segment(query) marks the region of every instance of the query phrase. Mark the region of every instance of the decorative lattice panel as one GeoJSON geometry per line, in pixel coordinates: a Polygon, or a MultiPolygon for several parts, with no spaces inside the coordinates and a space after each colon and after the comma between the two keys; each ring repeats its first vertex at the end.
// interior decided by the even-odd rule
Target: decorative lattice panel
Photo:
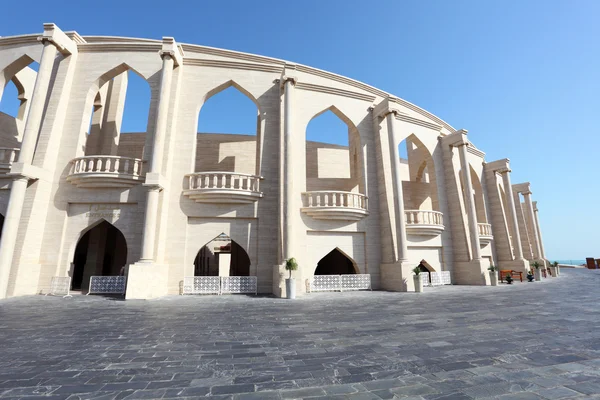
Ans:
{"type": "Polygon", "coordinates": [[[341,291],[364,290],[371,290],[371,279],[369,274],[355,274],[351,275],[341,275],[341,291]]]}
{"type": "Polygon", "coordinates": [[[93,276],[90,278],[90,282],[88,294],[92,294],[94,293],[101,294],[125,294],[126,282],[125,276],[93,276]]]}
{"type": "Polygon", "coordinates": [[[451,276],[450,271],[442,271],[441,273],[440,271],[441,279],[441,284],[444,285],[451,285],[451,276]]]}
{"type": "Polygon", "coordinates": [[[221,277],[221,293],[250,293],[257,294],[257,280],[256,276],[232,276],[228,277],[221,277]]]}
{"type": "Polygon", "coordinates": [[[429,273],[431,281],[430,285],[433,286],[438,286],[442,285],[442,281],[440,273],[436,272],[431,272],[429,273]]]}
{"type": "Polygon", "coordinates": [[[430,274],[426,272],[421,272],[420,274],[423,285],[424,286],[432,286],[432,284],[430,280],[430,274]]]}
{"type": "Polygon", "coordinates": [[[311,291],[341,291],[341,275],[315,275],[311,283],[310,288],[311,291]]]}
{"type": "Polygon", "coordinates": [[[50,290],[48,294],[53,295],[59,296],[70,297],[70,293],[71,277],[52,277],[50,286],[50,290]]]}
{"type": "Polygon", "coordinates": [[[195,276],[191,277],[184,277],[183,290],[183,294],[220,294],[220,284],[221,278],[217,276],[195,276]]]}

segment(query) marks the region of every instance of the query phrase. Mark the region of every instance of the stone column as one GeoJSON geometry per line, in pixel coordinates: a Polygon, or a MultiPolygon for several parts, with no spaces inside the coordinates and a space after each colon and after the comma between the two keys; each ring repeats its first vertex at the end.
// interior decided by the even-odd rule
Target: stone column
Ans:
{"type": "Polygon", "coordinates": [[[538,235],[540,249],[541,251],[541,258],[546,259],[544,246],[543,245],[543,241],[541,233],[541,229],[539,223],[538,210],[537,205],[537,201],[533,201],[534,217],[534,222],[536,227],[536,231],[538,235]]]}
{"type": "Polygon", "coordinates": [[[513,249],[515,256],[516,260],[524,260],[523,252],[518,224],[517,215],[514,200],[513,191],[509,173],[512,171],[509,169],[499,170],[502,176],[506,199],[512,224],[513,231],[512,232],[512,241],[513,249]]]}
{"type": "Polygon", "coordinates": [[[404,202],[402,180],[400,173],[400,157],[398,149],[399,140],[398,139],[395,126],[396,110],[390,110],[384,117],[387,119],[388,134],[389,150],[391,158],[391,165],[393,173],[393,181],[395,186],[394,195],[395,216],[397,244],[397,261],[407,261],[408,252],[407,247],[406,222],[404,206],[404,202]]]}
{"type": "MultiPolygon", "coordinates": [[[[49,38],[43,36],[39,39],[44,45],[30,105],[29,112],[26,123],[18,161],[25,166],[30,166],[32,162],[38,137],[55,59],[58,50],[54,42],[49,38]]],[[[0,243],[0,299],[6,297],[10,273],[13,262],[14,251],[29,177],[23,174],[12,175],[13,181],[11,187],[10,195],[0,243]]]]}
{"type": "Polygon", "coordinates": [[[463,142],[453,145],[458,148],[462,173],[464,182],[465,196],[468,218],[473,260],[481,260],[481,255],[480,244],[476,211],[474,199],[474,193],[470,173],[470,167],[467,160],[467,150],[468,142],[463,142]]]}
{"type": "Polygon", "coordinates": [[[527,209],[527,213],[528,213],[531,219],[533,225],[532,227],[534,240],[533,241],[534,255],[534,259],[541,259],[542,257],[540,247],[540,243],[538,235],[537,226],[534,213],[531,197],[532,191],[527,191],[522,193],[524,196],[527,209]]]}
{"type": "Polygon", "coordinates": [[[284,159],[285,181],[283,182],[284,188],[284,196],[283,200],[284,206],[284,234],[283,259],[285,260],[293,256],[294,246],[294,234],[293,213],[297,211],[291,206],[295,203],[293,198],[294,194],[293,186],[294,176],[292,157],[293,141],[292,133],[293,121],[293,94],[296,82],[296,79],[292,77],[283,77],[284,99],[284,159]]]}
{"type": "Polygon", "coordinates": [[[164,145],[164,137],[166,132],[171,88],[174,61],[171,52],[162,52],[161,55],[163,62],[161,76],[161,86],[159,96],[156,120],[150,171],[148,175],[151,180],[144,185],[148,188],[147,196],[144,227],[140,262],[154,262],[154,257],[156,230],[159,199],[160,191],[162,188],[159,183],[161,174],[164,145]]]}

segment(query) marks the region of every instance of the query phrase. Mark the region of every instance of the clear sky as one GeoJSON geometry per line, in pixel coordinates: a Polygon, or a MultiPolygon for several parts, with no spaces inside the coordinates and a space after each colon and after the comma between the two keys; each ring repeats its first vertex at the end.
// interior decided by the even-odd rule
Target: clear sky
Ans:
{"type": "MultiPolygon", "coordinates": [[[[3,5],[2,36],[39,32],[43,22],[54,22],[64,30],[75,30],[84,35],[112,35],[159,39],[163,36],[174,36],[177,41],[230,49],[285,59],[341,74],[370,84],[412,102],[442,118],[456,128],[466,128],[474,144],[486,152],[487,161],[508,157],[511,161],[513,183],[531,181],[534,198],[538,203],[546,254],[551,259],[580,259],[591,256],[600,257],[600,178],[600,139],[597,120],[600,113],[600,1],[559,0],[493,1],[417,1],[383,0],[372,2],[351,0],[253,1],[105,1],[93,3],[55,0],[51,3],[36,0],[27,3],[9,2],[3,5]]],[[[225,130],[242,133],[254,125],[255,110],[251,102],[234,93],[229,99],[225,94],[203,109],[200,120],[200,129],[219,131],[203,115],[224,112],[228,99],[244,110],[225,130]]],[[[148,90],[144,82],[132,83],[132,90],[142,99],[127,107],[123,129],[144,130],[147,116],[148,90]]],[[[316,123],[316,132],[335,131],[336,121],[326,116],[316,123]]]]}

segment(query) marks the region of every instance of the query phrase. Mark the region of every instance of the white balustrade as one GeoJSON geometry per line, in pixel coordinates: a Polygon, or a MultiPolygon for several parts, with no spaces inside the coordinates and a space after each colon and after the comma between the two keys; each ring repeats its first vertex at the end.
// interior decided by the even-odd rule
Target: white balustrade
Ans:
{"type": "Polygon", "coordinates": [[[255,175],[229,172],[200,172],[186,175],[189,183],[188,186],[190,190],[209,189],[224,189],[259,192],[259,186],[261,177],[255,175]]]}
{"type": "Polygon", "coordinates": [[[407,225],[443,225],[443,213],[437,211],[423,210],[405,210],[406,222],[407,225]]]}
{"type": "Polygon", "coordinates": [[[12,164],[14,162],[17,160],[20,150],[17,148],[10,148],[0,147],[0,168],[9,168],[12,164]]]}
{"type": "Polygon", "coordinates": [[[359,193],[340,191],[312,191],[304,193],[304,201],[305,199],[304,207],[312,208],[313,207],[335,207],[356,208],[366,210],[368,210],[368,197],[359,193]]]}
{"type": "Polygon", "coordinates": [[[483,223],[478,223],[478,231],[480,236],[491,236],[493,235],[492,232],[491,224],[483,223]]]}
{"type": "Polygon", "coordinates": [[[264,178],[250,174],[230,172],[198,172],[186,175],[188,189],[184,190],[184,194],[197,202],[204,203],[251,203],[258,200],[263,195],[260,191],[260,181],[264,178]]]}
{"type": "Polygon", "coordinates": [[[370,274],[348,274],[344,275],[316,275],[309,281],[309,285],[307,289],[310,292],[333,291],[344,291],[367,290],[371,290],[371,279],[370,274]]]}
{"type": "Polygon", "coordinates": [[[86,156],[77,158],[72,160],[69,175],[96,173],[106,174],[125,175],[130,175],[136,177],[141,177],[143,174],[143,170],[142,165],[144,161],[140,159],[134,158],[114,156],[107,156],[101,155],[99,156],[86,156]]]}

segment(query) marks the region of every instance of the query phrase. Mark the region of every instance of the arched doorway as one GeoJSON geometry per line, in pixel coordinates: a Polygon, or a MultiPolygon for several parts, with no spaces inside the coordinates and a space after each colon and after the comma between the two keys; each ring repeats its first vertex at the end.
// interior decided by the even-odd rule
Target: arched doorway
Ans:
{"type": "Polygon", "coordinates": [[[434,268],[426,261],[426,260],[422,259],[418,266],[421,272],[421,273],[426,274],[426,278],[423,282],[428,285],[431,281],[432,283],[431,274],[432,272],[436,272],[434,268]]]}
{"type": "Polygon", "coordinates": [[[353,260],[351,259],[337,248],[326,255],[318,262],[314,275],[333,275],[356,274],[358,273],[356,266],[353,260]]]}
{"type": "Polygon", "coordinates": [[[247,252],[227,235],[222,233],[203,246],[199,251],[194,261],[194,276],[250,276],[250,268],[251,262],[247,252]]]}
{"type": "Polygon", "coordinates": [[[79,241],[76,247],[73,261],[72,290],[87,290],[91,276],[114,276],[121,275],[127,261],[127,244],[124,236],[120,230],[106,221],[103,221],[85,233],[79,241]]]}

